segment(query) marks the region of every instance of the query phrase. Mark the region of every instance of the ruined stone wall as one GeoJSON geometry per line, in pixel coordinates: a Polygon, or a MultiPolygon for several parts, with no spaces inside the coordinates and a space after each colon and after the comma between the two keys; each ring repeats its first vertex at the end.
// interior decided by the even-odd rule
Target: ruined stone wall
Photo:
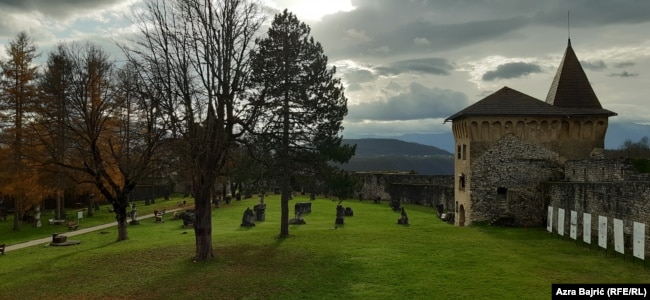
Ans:
{"type": "Polygon", "coordinates": [[[430,206],[443,205],[443,211],[454,211],[454,187],[453,176],[438,176],[418,175],[406,173],[388,173],[366,172],[354,173],[361,181],[361,188],[358,195],[362,199],[366,199],[373,200],[377,198],[381,200],[388,201],[392,199],[398,199],[406,203],[430,206]]]}
{"type": "MultiPolygon", "coordinates": [[[[592,245],[598,245],[598,216],[606,216],[608,220],[608,242],[613,245],[613,218],[623,220],[624,228],[624,241],[627,254],[632,248],[632,242],[633,222],[639,222],[650,226],[650,181],[624,182],[554,182],[548,184],[547,193],[549,204],[554,208],[553,217],[553,231],[557,233],[558,208],[562,208],[566,211],[564,227],[567,232],[570,225],[570,211],[576,211],[578,215],[577,232],[578,240],[582,241],[583,231],[583,213],[591,213],[591,227],[592,245]]],[[[650,232],[646,231],[646,258],[650,253],[650,232]]]]}
{"type": "Polygon", "coordinates": [[[639,174],[634,168],[629,159],[623,158],[609,159],[611,158],[600,158],[598,159],[587,159],[583,160],[567,161],[565,165],[565,173],[567,181],[576,182],[610,182],[633,181],[650,181],[650,174],[639,174]]]}
{"type": "Polygon", "coordinates": [[[515,224],[530,226],[543,224],[545,208],[541,183],[550,180],[563,177],[563,170],[559,162],[558,154],[554,152],[512,135],[506,135],[484,153],[484,155],[475,160],[471,168],[471,212],[469,216],[469,223],[490,221],[497,217],[512,216],[515,220],[515,224]]]}
{"type": "MultiPolygon", "coordinates": [[[[608,220],[608,242],[613,243],[613,218],[623,220],[626,252],[631,251],[632,245],[633,222],[639,222],[650,226],[650,178],[645,174],[638,174],[626,159],[589,159],[591,160],[569,161],[566,165],[566,182],[550,182],[545,185],[545,192],[548,204],[554,208],[553,219],[553,231],[557,233],[558,208],[563,208],[566,214],[564,227],[567,235],[570,224],[570,214],[572,210],[577,212],[578,218],[577,230],[578,240],[582,240],[583,232],[583,213],[590,213],[592,217],[592,245],[598,245],[598,216],[606,216],[608,220]]],[[[646,231],[646,257],[650,252],[650,232],[646,231]]]]}
{"type": "Polygon", "coordinates": [[[445,186],[426,184],[393,183],[390,188],[392,191],[391,195],[394,199],[398,199],[405,203],[417,204],[420,205],[434,207],[438,205],[442,205],[444,211],[454,211],[454,195],[453,186],[449,185],[445,186]]]}

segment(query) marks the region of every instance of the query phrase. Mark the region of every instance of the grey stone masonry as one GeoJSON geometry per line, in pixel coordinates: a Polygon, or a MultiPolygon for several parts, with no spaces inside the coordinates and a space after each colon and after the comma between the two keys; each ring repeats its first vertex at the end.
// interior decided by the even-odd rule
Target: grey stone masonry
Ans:
{"type": "MultiPolygon", "coordinates": [[[[631,251],[632,243],[633,222],[645,223],[646,227],[650,224],[650,181],[647,174],[638,174],[628,159],[588,159],[576,161],[568,161],[566,165],[566,180],[547,183],[544,189],[548,200],[548,205],[554,207],[553,230],[557,233],[557,212],[559,207],[566,211],[565,222],[565,228],[569,228],[569,214],[572,210],[577,212],[578,216],[577,235],[582,241],[583,231],[583,213],[588,213],[592,215],[592,244],[597,245],[598,216],[604,216],[608,218],[608,242],[613,242],[613,218],[623,220],[625,252],[631,251]]],[[[646,228],[646,241],[645,245],[646,257],[650,254],[650,234],[646,228]]]]}
{"type": "Polygon", "coordinates": [[[358,196],[362,199],[368,199],[373,200],[378,199],[388,201],[394,199],[402,201],[400,202],[410,203],[433,207],[438,205],[442,205],[444,211],[453,211],[455,206],[454,203],[454,179],[452,175],[447,176],[443,175],[430,176],[426,175],[418,175],[398,172],[394,173],[368,172],[359,172],[354,174],[361,179],[362,185],[358,196]]]}
{"type": "Polygon", "coordinates": [[[541,183],[556,178],[562,178],[562,169],[559,162],[557,153],[521,139],[512,135],[506,135],[480,157],[472,163],[470,180],[472,208],[472,213],[470,217],[473,222],[483,222],[504,216],[514,216],[516,225],[539,225],[543,223],[543,200],[541,190],[541,183]]]}
{"type": "Polygon", "coordinates": [[[640,174],[636,171],[628,159],[623,158],[611,159],[602,158],[598,159],[573,160],[565,162],[565,177],[567,181],[576,182],[620,182],[630,180],[634,180],[640,178],[640,174]]]}

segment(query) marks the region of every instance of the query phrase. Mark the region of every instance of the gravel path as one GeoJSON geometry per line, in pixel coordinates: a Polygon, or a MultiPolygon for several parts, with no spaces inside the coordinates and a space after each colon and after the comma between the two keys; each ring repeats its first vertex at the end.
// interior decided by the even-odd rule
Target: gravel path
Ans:
{"type": "MultiPolygon", "coordinates": [[[[52,240],[51,236],[43,238],[29,241],[12,245],[7,245],[5,249],[5,253],[8,252],[28,247],[45,244],[49,244],[52,240]]],[[[110,223],[99,225],[93,227],[83,228],[73,231],[69,231],[62,233],[68,237],[76,236],[79,235],[104,229],[112,227],[117,226],[117,222],[110,223]]],[[[141,216],[137,219],[140,220],[154,217],[154,214],[149,214],[147,215],[141,216]]],[[[178,209],[167,210],[166,213],[172,213],[179,210],[185,209],[187,208],[176,208],[178,209]]],[[[65,226],[61,227],[64,228],[65,226]]]]}

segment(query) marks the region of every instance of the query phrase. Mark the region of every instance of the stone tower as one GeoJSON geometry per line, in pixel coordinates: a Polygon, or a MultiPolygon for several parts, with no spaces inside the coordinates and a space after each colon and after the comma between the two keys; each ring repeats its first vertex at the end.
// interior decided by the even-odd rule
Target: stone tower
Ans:
{"type": "Polygon", "coordinates": [[[445,121],[451,121],[456,146],[455,161],[455,179],[456,225],[462,226],[477,222],[492,222],[503,219],[511,223],[522,225],[536,225],[542,222],[545,212],[540,183],[563,176],[562,166],[566,160],[582,159],[602,155],[608,118],[617,114],[602,108],[569,41],[568,45],[545,101],[539,100],[507,87],[503,88],[449,117],[445,121]]]}

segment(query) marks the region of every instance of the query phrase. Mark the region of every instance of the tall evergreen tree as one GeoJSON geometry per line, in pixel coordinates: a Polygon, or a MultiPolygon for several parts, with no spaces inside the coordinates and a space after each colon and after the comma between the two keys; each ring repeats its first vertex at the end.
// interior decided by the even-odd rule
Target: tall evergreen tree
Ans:
{"type": "Polygon", "coordinates": [[[347,162],[354,153],[354,147],[342,145],[339,133],[343,128],[342,121],[347,112],[347,100],[344,95],[344,89],[339,79],[334,77],[336,71],[334,67],[328,68],[322,46],[311,37],[309,26],[299,21],[295,15],[286,10],[280,14],[276,15],[266,37],[257,41],[258,49],[253,55],[252,71],[252,80],[264,107],[261,121],[258,125],[258,132],[266,143],[274,148],[277,174],[280,178],[281,192],[281,220],[280,237],[288,236],[289,201],[292,193],[291,182],[293,176],[307,172],[314,173],[319,167],[328,168],[326,161],[347,162]]]}

